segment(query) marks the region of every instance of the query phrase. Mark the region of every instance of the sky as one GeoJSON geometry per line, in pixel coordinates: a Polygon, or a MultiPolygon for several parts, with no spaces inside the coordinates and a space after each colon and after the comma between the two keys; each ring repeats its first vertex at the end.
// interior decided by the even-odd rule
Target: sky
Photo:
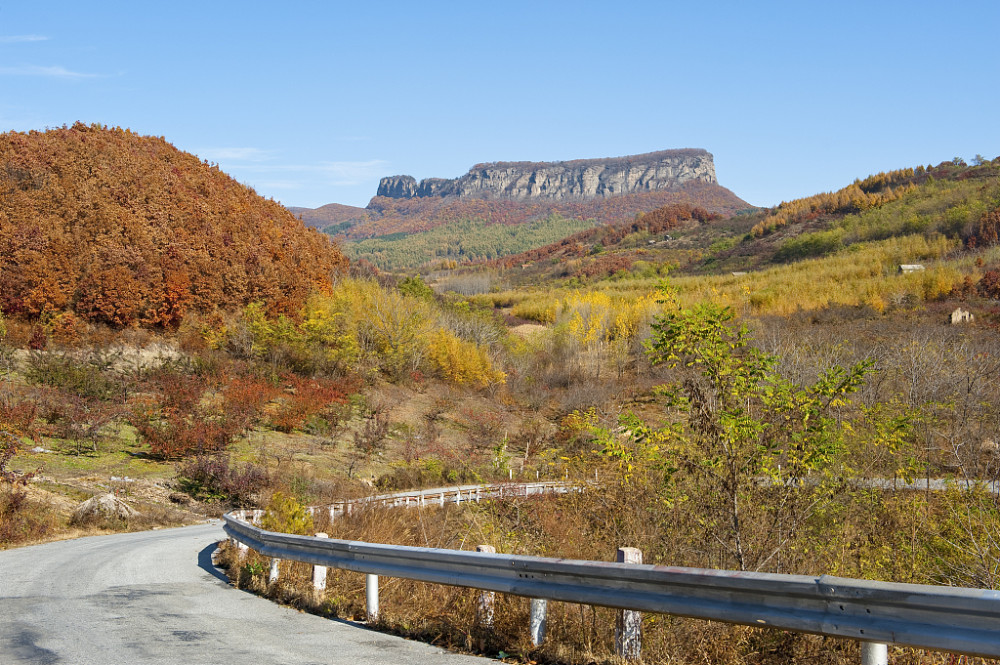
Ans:
{"type": "Polygon", "coordinates": [[[497,161],[552,161],[626,155],[675,148],[704,148],[714,155],[719,182],[750,203],[763,206],[838,188],[870,173],[952,159],[1000,156],[1000,59],[995,46],[1000,24],[1000,1],[693,2],[557,2],[508,0],[503,2],[258,2],[252,1],[84,2],[0,0],[0,131],[41,130],[79,121],[125,127],[166,140],[213,163],[265,196],[291,206],[366,205],[382,176],[459,177],[475,163],[497,161]]]}

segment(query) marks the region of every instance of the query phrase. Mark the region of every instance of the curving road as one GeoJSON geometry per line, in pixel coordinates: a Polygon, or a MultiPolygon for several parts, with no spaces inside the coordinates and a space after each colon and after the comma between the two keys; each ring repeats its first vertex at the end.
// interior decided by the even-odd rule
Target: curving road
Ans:
{"type": "Polygon", "coordinates": [[[130,664],[274,664],[427,665],[431,664],[480,665],[488,659],[453,654],[431,646],[299,612],[232,588],[210,560],[217,541],[225,537],[218,523],[183,528],[84,538],[0,552],[0,664],[130,664]]]}

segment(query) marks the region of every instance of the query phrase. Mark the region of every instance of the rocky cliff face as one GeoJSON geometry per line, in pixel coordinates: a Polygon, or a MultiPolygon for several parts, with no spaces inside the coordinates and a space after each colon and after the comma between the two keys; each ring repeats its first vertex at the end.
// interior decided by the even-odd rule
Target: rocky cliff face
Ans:
{"type": "Polygon", "coordinates": [[[689,149],[662,151],[618,158],[578,160],[562,162],[500,162],[476,165],[465,175],[456,179],[429,178],[418,182],[411,176],[394,176],[381,179],[377,195],[393,198],[452,196],[476,198],[521,200],[536,199],[555,201],[601,198],[630,193],[669,190],[691,181],[717,184],[712,154],[702,150],[689,149]]]}

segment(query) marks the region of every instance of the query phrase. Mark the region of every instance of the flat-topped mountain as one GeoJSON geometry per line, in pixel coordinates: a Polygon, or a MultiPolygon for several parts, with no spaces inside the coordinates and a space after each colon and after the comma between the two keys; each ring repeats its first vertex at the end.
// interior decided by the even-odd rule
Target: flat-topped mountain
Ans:
{"type": "Polygon", "coordinates": [[[575,201],[646,192],[677,190],[684,183],[695,182],[718,185],[712,154],[700,149],[658,151],[639,155],[599,159],[586,159],[557,162],[498,162],[474,165],[465,175],[455,179],[429,178],[417,182],[412,176],[404,175],[381,178],[377,196],[399,199],[452,196],[496,200],[520,200],[575,201]]]}

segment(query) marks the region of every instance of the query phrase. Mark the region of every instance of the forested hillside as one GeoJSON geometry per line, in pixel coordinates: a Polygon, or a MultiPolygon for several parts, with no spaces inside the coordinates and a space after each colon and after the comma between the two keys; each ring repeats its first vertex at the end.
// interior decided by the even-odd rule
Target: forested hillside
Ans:
{"type": "Polygon", "coordinates": [[[334,275],[346,268],[346,259],[328,237],[307,228],[274,200],[265,200],[218,169],[156,137],[140,136],[129,130],[77,123],[71,127],[0,135],[0,307],[5,315],[27,319],[61,317],[121,326],[175,326],[188,311],[209,312],[236,308],[262,300],[273,313],[296,311],[313,289],[329,289],[334,275]]]}
{"type": "MultiPolygon", "coordinates": [[[[569,236],[557,242],[490,263],[487,269],[521,268],[505,275],[512,286],[565,278],[586,282],[614,279],[619,290],[632,281],[670,272],[677,280],[687,274],[703,281],[726,280],[720,291],[735,299],[742,283],[751,280],[757,283],[755,302],[798,302],[804,307],[814,307],[822,303],[806,295],[828,283],[816,279],[805,288],[795,287],[791,300],[761,295],[769,290],[761,287],[770,276],[808,269],[794,264],[805,259],[823,259],[820,265],[847,273],[870,260],[879,264],[861,290],[872,286],[872,280],[893,277],[899,264],[951,257],[958,261],[961,250],[994,246],[1000,236],[1000,162],[978,159],[971,166],[958,160],[876,174],[856,181],[839,190],[782,203],[773,209],[754,211],[728,218],[686,212],[685,206],[667,206],[625,222],[603,226],[569,236]],[[733,272],[753,275],[734,282],[733,272]]],[[[965,281],[967,275],[942,268],[934,273],[951,285],[965,281]]],[[[880,301],[881,287],[869,293],[872,304],[880,301]]],[[[808,270],[827,270],[813,263],[808,270]]]]}
{"type": "Polygon", "coordinates": [[[397,199],[376,196],[368,206],[369,216],[359,223],[347,222],[326,228],[326,232],[345,236],[345,252],[353,259],[366,259],[383,270],[407,270],[444,258],[460,263],[495,259],[539,247],[595,225],[613,225],[632,221],[638,215],[668,205],[684,205],[704,208],[710,212],[727,216],[754,208],[723,187],[703,182],[688,182],[674,190],[636,193],[584,201],[522,201],[448,197],[397,199]],[[461,244],[446,244],[441,239],[461,235],[461,244]]]}

